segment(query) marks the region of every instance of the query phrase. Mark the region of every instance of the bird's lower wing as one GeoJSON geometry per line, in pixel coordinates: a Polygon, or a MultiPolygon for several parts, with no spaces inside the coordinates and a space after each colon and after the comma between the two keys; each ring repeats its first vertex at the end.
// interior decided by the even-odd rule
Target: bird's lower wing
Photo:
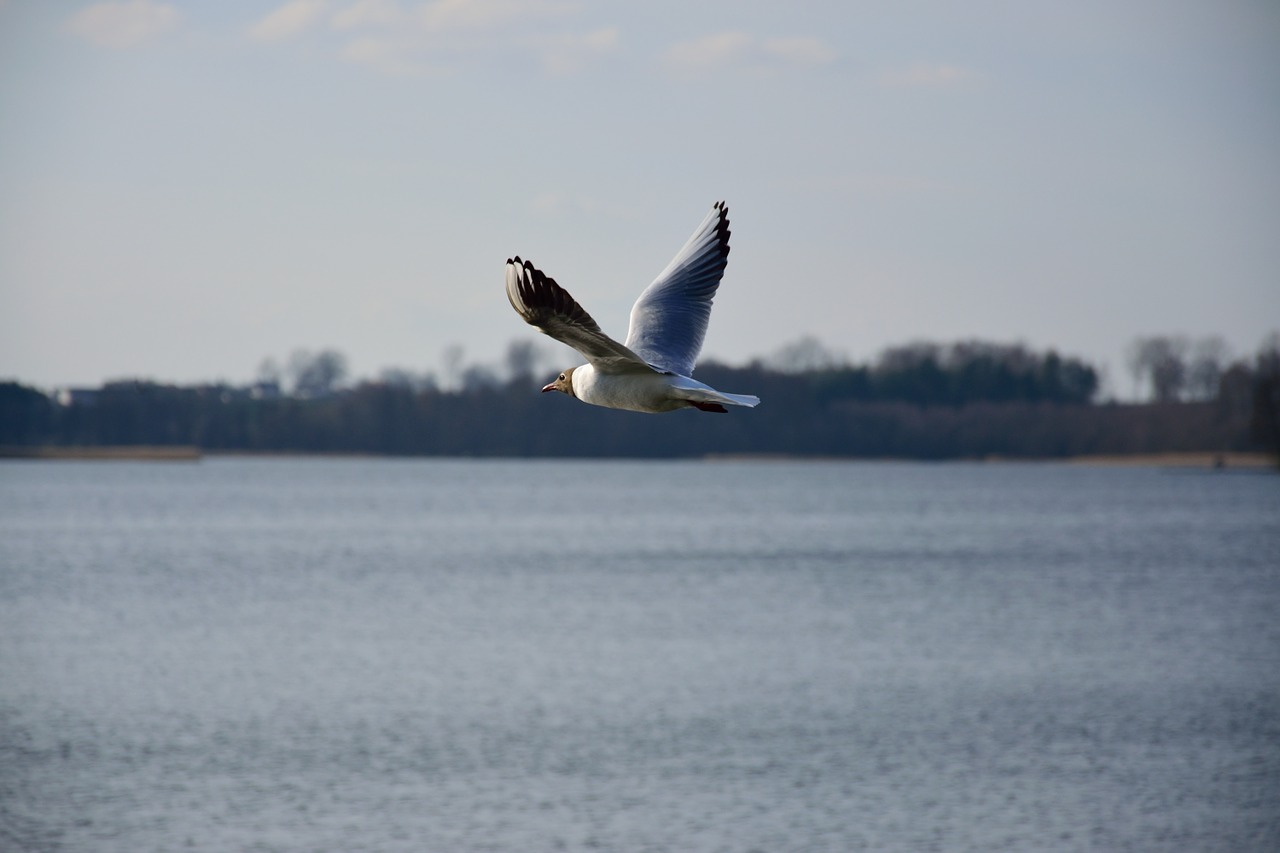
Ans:
{"type": "Polygon", "coordinates": [[[528,324],[580,352],[600,373],[658,372],[624,345],[610,338],[566,290],[527,261],[522,261],[518,256],[508,260],[506,268],[506,291],[512,307],[528,324]]]}

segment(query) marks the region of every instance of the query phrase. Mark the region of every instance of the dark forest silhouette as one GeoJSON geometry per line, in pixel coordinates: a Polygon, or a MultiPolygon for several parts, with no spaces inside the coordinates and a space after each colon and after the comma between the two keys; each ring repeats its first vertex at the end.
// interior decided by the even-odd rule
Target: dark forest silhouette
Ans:
{"type": "Polygon", "coordinates": [[[1014,345],[969,342],[947,345],[920,343],[888,349],[871,365],[846,364],[812,340],[799,341],[770,359],[739,367],[710,362],[699,366],[698,377],[714,385],[747,389],[764,399],[759,409],[716,416],[687,411],[655,417],[581,406],[560,395],[540,395],[540,356],[526,343],[512,344],[502,369],[461,365],[461,352],[454,353],[446,388],[432,377],[387,370],[380,379],[344,386],[345,358],[333,350],[292,355],[288,393],[283,392],[284,372],[273,367],[253,386],[175,386],[146,381],[111,382],[99,388],[50,395],[14,382],[0,383],[0,444],[11,447],[194,446],[207,451],[357,453],[400,455],[659,457],[743,454],[941,459],[990,457],[1049,458],[1096,454],[1243,451],[1280,448],[1280,345],[1270,340],[1253,359],[1226,364],[1224,347],[1153,338],[1136,341],[1129,360],[1136,380],[1150,386],[1152,402],[1136,404],[1098,403],[1099,371],[1082,360],[1014,345]]]}

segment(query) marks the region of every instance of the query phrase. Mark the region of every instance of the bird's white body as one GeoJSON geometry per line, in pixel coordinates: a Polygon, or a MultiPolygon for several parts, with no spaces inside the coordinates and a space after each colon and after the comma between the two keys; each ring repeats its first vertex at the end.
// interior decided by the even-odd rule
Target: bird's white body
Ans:
{"type": "Polygon", "coordinates": [[[607,407],[647,413],[661,413],[689,407],[695,403],[715,403],[740,406],[754,406],[760,401],[754,396],[726,394],[689,377],[653,372],[611,374],[599,373],[589,363],[573,369],[570,376],[574,396],[586,403],[607,407]]]}
{"type": "Polygon", "coordinates": [[[690,377],[706,331],[711,305],[727,262],[730,232],[726,205],[719,201],[665,270],[643,291],[632,308],[627,338],[623,344],[605,334],[591,316],[554,280],[518,256],[507,261],[506,290],[511,305],[526,322],[581,353],[589,363],[566,370],[542,391],[559,391],[593,405],[655,414],[685,408],[724,413],[726,405],[753,407],[759,403],[759,397],[723,393],[690,377]]]}

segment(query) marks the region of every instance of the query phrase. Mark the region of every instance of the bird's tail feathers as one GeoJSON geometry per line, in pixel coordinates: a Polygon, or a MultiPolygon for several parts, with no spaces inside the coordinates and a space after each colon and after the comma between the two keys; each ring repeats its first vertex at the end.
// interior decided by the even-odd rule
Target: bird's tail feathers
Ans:
{"type": "Polygon", "coordinates": [[[730,394],[721,392],[719,401],[728,403],[734,405],[748,407],[756,407],[760,402],[760,397],[753,395],[748,395],[730,394]]]}
{"type": "Polygon", "coordinates": [[[754,407],[759,404],[760,398],[753,395],[730,394],[709,388],[681,388],[679,396],[692,402],[711,403],[716,403],[746,407],[754,407]]]}

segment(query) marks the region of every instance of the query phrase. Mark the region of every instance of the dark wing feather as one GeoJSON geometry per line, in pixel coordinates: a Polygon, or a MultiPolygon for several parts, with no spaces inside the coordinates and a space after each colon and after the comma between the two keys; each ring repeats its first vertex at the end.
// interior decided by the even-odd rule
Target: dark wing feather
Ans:
{"type": "Polygon", "coordinates": [[[566,290],[527,261],[522,261],[518,256],[506,262],[506,291],[512,307],[526,322],[581,353],[601,373],[646,372],[653,370],[639,356],[604,333],[593,319],[566,290]]]}

